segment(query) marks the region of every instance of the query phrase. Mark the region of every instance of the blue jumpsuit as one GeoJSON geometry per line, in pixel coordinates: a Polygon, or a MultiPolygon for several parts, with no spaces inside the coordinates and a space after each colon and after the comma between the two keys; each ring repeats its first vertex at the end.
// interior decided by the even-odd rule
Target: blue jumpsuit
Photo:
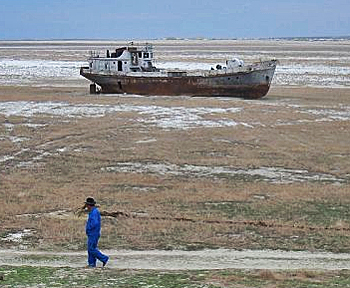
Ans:
{"type": "Polygon", "coordinates": [[[106,264],[109,258],[109,257],[103,254],[99,251],[97,247],[100,235],[101,227],[101,216],[99,210],[95,207],[93,207],[91,211],[89,213],[88,219],[86,223],[86,233],[88,238],[87,242],[88,260],[88,265],[91,267],[96,267],[96,259],[97,259],[106,264]]]}

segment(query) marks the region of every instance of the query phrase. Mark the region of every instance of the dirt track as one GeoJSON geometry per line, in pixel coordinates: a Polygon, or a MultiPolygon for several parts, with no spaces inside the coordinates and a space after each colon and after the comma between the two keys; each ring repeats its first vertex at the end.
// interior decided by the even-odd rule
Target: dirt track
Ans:
{"type": "MultiPolygon", "coordinates": [[[[196,270],[235,269],[260,269],[283,270],[291,269],[330,270],[350,269],[350,254],[338,254],[317,252],[313,253],[309,252],[291,252],[260,250],[244,250],[240,251],[223,249],[216,250],[190,251],[164,251],[156,250],[148,251],[112,250],[104,252],[110,256],[110,260],[108,264],[108,268],[127,269],[166,270],[196,270]]],[[[7,250],[0,250],[0,265],[6,265],[21,266],[25,265],[34,266],[66,267],[83,267],[86,262],[86,252],[80,252],[57,253],[49,252],[38,252],[7,250]]]]}

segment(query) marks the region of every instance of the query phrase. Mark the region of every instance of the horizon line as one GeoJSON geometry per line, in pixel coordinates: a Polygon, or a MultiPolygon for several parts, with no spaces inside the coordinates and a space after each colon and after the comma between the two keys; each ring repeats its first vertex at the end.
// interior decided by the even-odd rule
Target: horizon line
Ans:
{"type": "Polygon", "coordinates": [[[152,40],[170,40],[168,41],[175,40],[277,40],[281,39],[286,40],[300,40],[321,39],[325,39],[329,40],[334,39],[339,40],[343,39],[350,40],[350,35],[344,35],[342,36],[293,36],[271,37],[227,37],[229,38],[223,37],[176,37],[168,36],[170,37],[147,38],[133,38],[132,40],[123,38],[115,38],[117,39],[109,38],[30,38],[8,39],[0,39],[1,42],[10,41],[42,41],[129,41],[152,40]]]}

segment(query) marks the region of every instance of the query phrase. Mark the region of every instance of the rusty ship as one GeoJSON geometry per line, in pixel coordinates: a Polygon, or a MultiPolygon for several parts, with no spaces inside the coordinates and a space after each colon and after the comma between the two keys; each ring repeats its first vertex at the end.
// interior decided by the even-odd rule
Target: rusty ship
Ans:
{"type": "Polygon", "coordinates": [[[223,97],[240,97],[248,99],[257,99],[266,95],[270,87],[271,83],[278,61],[274,59],[266,61],[262,61],[247,65],[241,60],[234,58],[230,60],[226,60],[225,65],[218,65],[214,68],[203,70],[159,69],[153,65],[153,49],[152,45],[147,44],[141,48],[135,46],[131,44],[124,47],[118,48],[112,51],[107,50],[102,57],[96,53],[91,53],[88,62],[89,66],[80,68],[80,74],[92,82],[90,86],[90,93],[132,94],[145,95],[158,95],[173,96],[177,95],[200,96],[223,97]]]}

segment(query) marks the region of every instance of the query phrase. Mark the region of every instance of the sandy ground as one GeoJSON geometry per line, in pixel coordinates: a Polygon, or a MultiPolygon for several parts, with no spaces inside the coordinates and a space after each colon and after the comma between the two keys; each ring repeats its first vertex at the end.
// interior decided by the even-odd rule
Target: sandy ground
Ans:
{"type": "MultiPolygon", "coordinates": [[[[350,266],[350,254],[338,254],[318,252],[292,252],[264,250],[242,250],[242,251],[223,249],[215,250],[191,251],[167,251],[155,250],[145,251],[117,250],[102,251],[110,256],[110,260],[108,264],[107,268],[128,269],[163,270],[200,270],[229,269],[260,269],[283,270],[298,269],[321,270],[337,270],[348,269],[350,266]]],[[[7,250],[0,250],[0,265],[4,265],[23,266],[23,265],[34,266],[65,267],[84,267],[86,259],[86,252],[70,252],[66,253],[46,252],[38,252],[7,250]]],[[[101,263],[98,263],[99,268],[101,263]]]]}

